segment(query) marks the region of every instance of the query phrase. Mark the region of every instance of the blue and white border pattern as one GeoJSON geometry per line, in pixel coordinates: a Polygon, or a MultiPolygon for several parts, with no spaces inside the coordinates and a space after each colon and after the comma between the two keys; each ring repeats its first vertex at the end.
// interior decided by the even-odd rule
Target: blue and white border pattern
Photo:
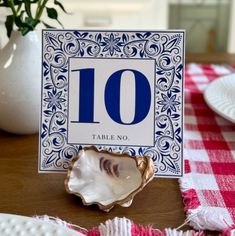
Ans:
{"type": "Polygon", "coordinates": [[[42,82],[41,120],[40,135],[40,145],[39,172],[55,172],[65,171],[68,167],[71,160],[83,146],[79,145],[72,145],[67,143],[67,112],[68,108],[67,104],[68,94],[68,61],[70,57],[113,58],[146,58],[155,59],[156,63],[155,114],[155,147],[104,146],[98,146],[99,149],[106,149],[116,152],[127,152],[133,156],[138,155],[146,155],[151,157],[154,162],[156,171],[155,176],[176,177],[180,177],[183,173],[183,94],[184,46],[184,31],[150,31],[146,32],[118,31],[88,31],[66,30],[43,30],[43,37],[42,82]]]}

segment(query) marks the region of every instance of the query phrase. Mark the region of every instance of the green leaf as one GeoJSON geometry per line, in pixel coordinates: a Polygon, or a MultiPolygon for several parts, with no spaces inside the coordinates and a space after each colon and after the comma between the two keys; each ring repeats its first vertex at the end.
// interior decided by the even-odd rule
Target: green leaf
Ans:
{"type": "Polygon", "coordinates": [[[23,23],[20,16],[16,16],[18,17],[15,17],[15,23],[18,28],[21,28],[23,25],[23,23]]]}
{"type": "Polygon", "coordinates": [[[46,7],[48,17],[52,19],[53,19],[57,20],[58,18],[58,14],[56,10],[57,9],[51,8],[46,7]]]}
{"type": "Polygon", "coordinates": [[[5,22],[5,26],[7,31],[7,36],[10,38],[12,30],[13,30],[14,16],[12,15],[8,15],[5,22]]]}
{"type": "Polygon", "coordinates": [[[48,17],[57,21],[62,27],[63,29],[63,27],[62,23],[58,20],[58,14],[56,10],[57,9],[51,8],[46,7],[48,17]]]}
{"type": "Polygon", "coordinates": [[[31,31],[29,28],[25,27],[26,28],[22,28],[21,31],[21,32],[23,36],[27,34],[27,33],[31,31]]]}
{"type": "Polygon", "coordinates": [[[31,17],[32,17],[31,8],[31,4],[30,0],[24,0],[25,5],[25,9],[28,16],[31,17]]]}
{"type": "Polygon", "coordinates": [[[63,11],[64,12],[68,14],[68,12],[67,12],[62,4],[62,2],[61,4],[58,0],[54,0],[54,4],[59,6],[63,11]]]}
{"type": "Polygon", "coordinates": [[[26,17],[24,21],[22,18],[23,17],[18,16],[16,17],[15,18],[15,23],[16,25],[20,30],[22,34],[23,35],[27,34],[29,31],[33,31],[34,30],[36,26],[40,21],[35,19],[31,17],[26,17]]]}
{"type": "Polygon", "coordinates": [[[32,28],[32,30],[35,28],[38,23],[40,23],[40,21],[31,17],[26,17],[25,22],[26,25],[30,28],[32,28]]]}
{"type": "Polygon", "coordinates": [[[21,30],[23,36],[27,34],[29,31],[33,31],[38,23],[40,23],[40,21],[36,19],[34,19],[31,17],[26,17],[25,20],[25,22],[23,22],[21,30]]]}

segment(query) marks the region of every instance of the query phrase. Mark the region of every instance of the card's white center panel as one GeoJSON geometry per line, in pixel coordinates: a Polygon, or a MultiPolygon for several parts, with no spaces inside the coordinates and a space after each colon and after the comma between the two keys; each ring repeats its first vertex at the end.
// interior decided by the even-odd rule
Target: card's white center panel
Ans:
{"type": "Polygon", "coordinates": [[[118,145],[141,146],[154,146],[154,142],[155,124],[154,120],[155,112],[155,102],[154,98],[155,92],[155,60],[147,59],[105,59],[99,58],[95,59],[87,58],[70,58],[69,63],[69,90],[68,137],[68,143],[78,144],[111,145],[118,145]]]}

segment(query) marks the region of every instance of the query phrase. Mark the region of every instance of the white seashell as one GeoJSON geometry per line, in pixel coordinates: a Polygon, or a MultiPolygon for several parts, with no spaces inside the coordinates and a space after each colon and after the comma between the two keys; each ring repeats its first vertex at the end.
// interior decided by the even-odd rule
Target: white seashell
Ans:
{"type": "Polygon", "coordinates": [[[130,206],[135,195],[142,190],[147,183],[153,179],[154,175],[154,166],[150,157],[132,157],[127,154],[117,154],[106,151],[98,151],[94,146],[89,148],[85,148],[80,151],[78,155],[72,162],[67,174],[67,178],[65,181],[65,185],[67,192],[79,196],[82,200],[84,205],[98,204],[99,208],[107,212],[117,204],[126,207],[130,206]]]}

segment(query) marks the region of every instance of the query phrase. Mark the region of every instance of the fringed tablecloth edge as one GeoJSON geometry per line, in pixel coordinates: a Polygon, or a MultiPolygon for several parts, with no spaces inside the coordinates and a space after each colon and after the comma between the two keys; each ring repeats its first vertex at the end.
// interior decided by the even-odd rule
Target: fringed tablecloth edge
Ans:
{"type": "Polygon", "coordinates": [[[206,230],[217,231],[222,232],[222,235],[228,235],[235,236],[235,226],[229,224],[227,219],[225,219],[222,215],[218,215],[217,212],[215,212],[213,208],[205,207],[201,206],[192,180],[190,174],[185,174],[184,177],[183,177],[179,179],[179,183],[183,200],[184,206],[184,210],[186,213],[187,217],[186,222],[188,222],[190,226],[194,228],[196,230],[206,230]]]}
{"type": "Polygon", "coordinates": [[[98,226],[88,230],[76,225],[69,223],[58,218],[48,216],[44,215],[45,216],[34,216],[38,219],[55,224],[58,224],[63,226],[74,230],[87,236],[107,236],[105,235],[114,236],[138,236],[142,235],[149,236],[204,236],[204,232],[202,231],[186,230],[188,231],[177,230],[179,229],[166,228],[162,231],[154,228],[150,225],[146,226],[136,224],[132,221],[124,217],[121,218],[117,217],[111,220],[108,220],[98,226]]]}

